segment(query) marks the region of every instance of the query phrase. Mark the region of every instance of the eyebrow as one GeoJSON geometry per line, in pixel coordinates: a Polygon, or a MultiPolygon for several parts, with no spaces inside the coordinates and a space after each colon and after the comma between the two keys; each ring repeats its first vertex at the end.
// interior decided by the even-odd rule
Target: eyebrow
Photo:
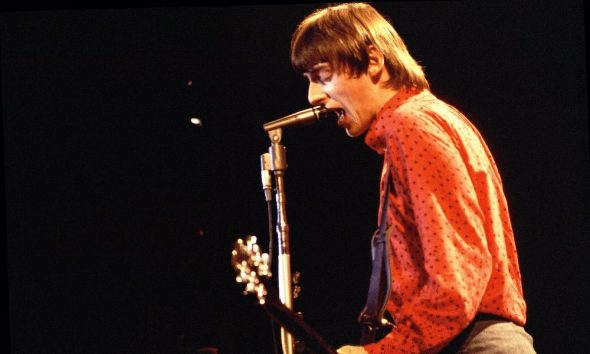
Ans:
{"type": "Polygon", "coordinates": [[[322,69],[323,68],[330,66],[331,65],[327,62],[322,62],[317,64],[316,64],[309,70],[304,73],[305,74],[313,74],[322,69]]]}

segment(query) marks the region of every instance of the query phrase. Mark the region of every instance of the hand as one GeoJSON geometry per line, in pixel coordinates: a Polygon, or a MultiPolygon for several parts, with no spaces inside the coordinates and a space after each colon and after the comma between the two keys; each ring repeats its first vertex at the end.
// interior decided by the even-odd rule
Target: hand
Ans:
{"type": "Polygon", "coordinates": [[[358,346],[346,345],[337,349],[337,353],[340,354],[368,354],[368,353],[362,346],[358,346]]]}

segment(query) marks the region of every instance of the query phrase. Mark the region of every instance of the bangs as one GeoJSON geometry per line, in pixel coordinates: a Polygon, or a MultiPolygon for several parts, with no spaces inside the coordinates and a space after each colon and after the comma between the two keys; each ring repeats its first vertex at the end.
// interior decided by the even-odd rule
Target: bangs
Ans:
{"type": "Polygon", "coordinates": [[[368,65],[368,57],[366,53],[366,46],[372,43],[362,25],[358,25],[355,16],[332,8],[314,13],[302,22],[293,35],[291,43],[291,63],[295,71],[299,73],[309,72],[317,63],[328,62],[335,70],[350,69],[352,73],[357,73],[363,70],[368,65]]]}
{"type": "Polygon", "coordinates": [[[327,32],[316,31],[313,27],[309,28],[297,33],[293,38],[291,50],[291,62],[295,71],[299,73],[304,73],[310,71],[317,63],[328,62],[335,70],[349,69],[354,73],[361,71],[368,65],[368,57],[365,50],[366,41],[361,39],[360,41],[353,39],[346,42],[343,37],[334,32],[329,33],[327,32]]]}
{"type": "Polygon", "coordinates": [[[333,58],[335,54],[326,43],[329,42],[325,35],[317,32],[312,29],[309,29],[303,33],[298,33],[299,35],[294,37],[293,40],[291,54],[291,62],[295,71],[301,74],[309,71],[317,64],[323,62],[328,62],[332,64],[329,58],[333,58]]]}

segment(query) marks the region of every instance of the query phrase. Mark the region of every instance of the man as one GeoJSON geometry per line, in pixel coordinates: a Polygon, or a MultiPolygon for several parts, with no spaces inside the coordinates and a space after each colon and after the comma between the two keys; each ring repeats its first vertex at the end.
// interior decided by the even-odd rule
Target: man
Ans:
{"type": "Polygon", "coordinates": [[[465,353],[534,353],[531,336],[524,330],[526,311],[514,238],[501,180],[494,160],[478,131],[458,110],[440,100],[431,93],[422,69],[410,55],[403,41],[389,22],[369,4],[354,3],[330,6],[312,13],[301,22],[292,37],[291,60],[294,68],[309,80],[308,100],[313,105],[322,105],[338,113],[338,124],[351,137],[364,136],[365,143],[384,157],[381,186],[382,200],[388,201],[378,209],[386,211],[388,229],[387,234],[392,282],[386,308],[396,325],[387,335],[376,342],[360,346],[347,345],[339,348],[338,353],[434,353],[444,351],[459,351],[465,353]],[[392,181],[387,197],[383,199],[388,181],[392,181]]]}

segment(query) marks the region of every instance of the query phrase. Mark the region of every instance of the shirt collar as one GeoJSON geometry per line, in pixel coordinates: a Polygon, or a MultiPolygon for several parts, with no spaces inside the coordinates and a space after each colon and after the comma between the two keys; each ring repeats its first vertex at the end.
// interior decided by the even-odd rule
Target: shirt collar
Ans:
{"type": "Polygon", "coordinates": [[[372,121],[370,125],[364,140],[367,145],[372,149],[376,151],[380,154],[383,154],[385,149],[385,132],[384,128],[386,116],[390,116],[392,112],[393,112],[410,98],[420,92],[417,88],[404,86],[396,92],[378,112],[375,119],[372,121]]]}

